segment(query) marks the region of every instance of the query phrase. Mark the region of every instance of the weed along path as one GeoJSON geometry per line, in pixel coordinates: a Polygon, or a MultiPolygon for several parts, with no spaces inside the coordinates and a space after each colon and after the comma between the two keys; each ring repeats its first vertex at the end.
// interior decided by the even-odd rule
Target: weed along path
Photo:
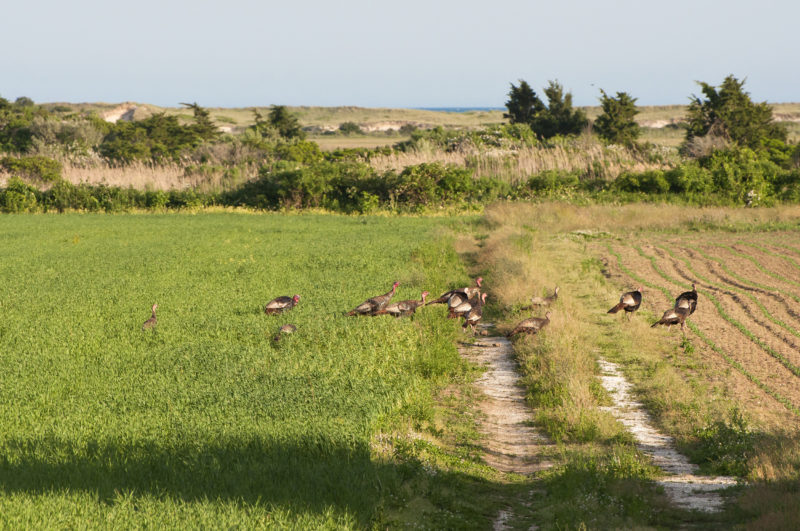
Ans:
{"type": "Polygon", "coordinates": [[[463,344],[460,348],[461,355],[473,362],[485,367],[486,371],[476,382],[478,388],[486,398],[480,402],[480,410],[483,415],[481,430],[485,437],[485,463],[500,471],[528,475],[550,466],[550,462],[540,462],[540,447],[550,443],[533,426],[533,415],[525,400],[525,392],[519,381],[519,372],[512,345],[505,337],[493,336],[481,336],[472,344],[463,344]]]}
{"type": "Polygon", "coordinates": [[[602,371],[601,380],[603,386],[611,395],[614,405],[602,408],[612,413],[633,435],[640,450],[652,457],[654,464],[663,470],[667,475],[658,482],[677,506],[685,509],[709,512],[720,511],[723,502],[719,490],[736,485],[735,478],[720,476],[716,477],[696,476],[698,468],[675,449],[672,438],[658,432],[653,426],[649,416],[641,403],[634,400],[629,392],[631,385],[624,377],[616,364],[600,358],[598,362],[602,371]]]}

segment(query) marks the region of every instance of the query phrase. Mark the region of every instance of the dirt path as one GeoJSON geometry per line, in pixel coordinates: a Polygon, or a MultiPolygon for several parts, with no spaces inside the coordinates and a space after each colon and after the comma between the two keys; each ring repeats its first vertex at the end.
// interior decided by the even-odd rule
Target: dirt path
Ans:
{"type": "Polygon", "coordinates": [[[635,401],[629,392],[631,385],[624,377],[616,364],[600,359],[599,362],[602,372],[601,380],[604,387],[611,395],[615,405],[603,408],[613,414],[634,436],[639,450],[652,457],[654,464],[663,470],[668,476],[658,482],[677,506],[685,509],[709,512],[720,511],[723,501],[718,491],[737,484],[734,478],[721,476],[717,477],[696,476],[697,467],[675,449],[672,438],[662,434],[653,427],[651,420],[640,402],[635,401]]]}
{"type": "Polygon", "coordinates": [[[479,337],[473,345],[464,344],[459,348],[462,355],[471,361],[486,367],[486,371],[476,382],[477,387],[486,397],[479,405],[483,418],[481,430],[485,437],[485,462],[499,471],[528,475],[550,466],[548,462],[539,462],[540,447],[550,443],[533,427],[534,417],[525,400],[525,389],[520,385],[518,367],[511,343],[504,337],[479,337]]]}
{"type": "MultiPolygon", "coordinates": [[[[462,356],[487,369],[475,384],[486,398],[479,403],[482,419],[480,430],[484,436],[485,463],[498,470],[525,475],[529,475],[553,465],[540,457],[542,447],[551,443],[533,427],[534,417],[525,400],[525,390],[519,382],[519,372],[512,345],[505,337],[493,336],[479,337],[473,344],[463,344],[458,348],[462,356]]],[[[507,522],[514,516],[509,509],[502,509],[493,522],[493,529],[498,531],[508,528],[507,522]]],[[[483,331],[489,326],[482,326],[483,331]]]]}

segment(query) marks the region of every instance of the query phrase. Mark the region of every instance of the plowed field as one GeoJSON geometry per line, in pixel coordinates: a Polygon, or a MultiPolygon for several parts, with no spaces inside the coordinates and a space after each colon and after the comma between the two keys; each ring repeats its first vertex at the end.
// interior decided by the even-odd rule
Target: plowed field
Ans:
{"type": "MultiPolygon", "coordinates": [[[[721,385],[740,401],[743,408],[757,413],[766,423],[784,426],[800,424],[800,234],[792,231],[742,234],[716,233],[648,236],[595,244],[595,250],[607,265],[608,272],[623,286],[644,287],[643,318],[655,320],[673,304],[675,297],[695,284],[699,295],[698,310],[688,318],[685,332],[704,364],[713,367],[721,385]]],[[[674,327],[655,333],[680,334],[674,327]]]]}

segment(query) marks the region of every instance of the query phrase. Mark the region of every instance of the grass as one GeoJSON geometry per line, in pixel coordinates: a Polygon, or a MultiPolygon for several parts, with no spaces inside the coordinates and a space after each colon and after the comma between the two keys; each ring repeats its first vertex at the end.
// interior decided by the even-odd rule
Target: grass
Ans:
{"type": "MultiPolygon", "coordinates": [[[[410,489],[427,509],[415,514],[415,522],[461,527],[488,519],[507,483],[456,450],[442,450],[432,433],[437,407],[431,397],[439,387],[466,384],[470,374],[454,350],[458,325],[425,308],[414,319],[348,318],[342,314],[369,296],[385,292],[395,279],[402,283],[396,298],[416,298],[423,287],[435,292],[468,280],[447,239],[440,236],[442,220],[433,218],[366,218],[308,215],[207,214],[10,216],[0,217],[2,297],[0,399],[0,527],[313,527],[359,528],[402,521],[410,489]],[[285,315],[265,317],[261,306],[274,296],[301,293],[301,304],[285,315]],[[158,302],[158,328],[152,333],[139,330],[153,302],[158,302]],[[269,338],[287,321],[299,330],[276,345],[269,338]],[[417,427],[424,438],[408,435],[417,427]]],[[[467,424],[462,439],[471,441],[467,424]]]]}

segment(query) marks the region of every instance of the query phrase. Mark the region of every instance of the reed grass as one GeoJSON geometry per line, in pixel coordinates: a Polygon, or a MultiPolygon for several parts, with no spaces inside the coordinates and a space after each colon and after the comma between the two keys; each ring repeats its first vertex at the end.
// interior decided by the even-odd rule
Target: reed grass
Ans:
{"type": "Polygon", "coordinates": [[[501,179],[516,185],[526,181],[532,176],[547,171],[557,170],[567,172],[576,172],[583,177],[599,178],[613,180],[624,172],[641,172],[646,170],[671,168],[674,164],[669,150],[663,150],[658,158],[619,146],[606,146],[585,134],[575,141],[548,146],[528,147],[516,150],[468,149],[453,151],[427,147],[407,152],[400,152],[374,157],[370,161],[371,166],[379,172],[390,170],[399,171],[408,166],[436,162],[464,167],[472,169],[476,178],[487,177],[501,179]]]}

